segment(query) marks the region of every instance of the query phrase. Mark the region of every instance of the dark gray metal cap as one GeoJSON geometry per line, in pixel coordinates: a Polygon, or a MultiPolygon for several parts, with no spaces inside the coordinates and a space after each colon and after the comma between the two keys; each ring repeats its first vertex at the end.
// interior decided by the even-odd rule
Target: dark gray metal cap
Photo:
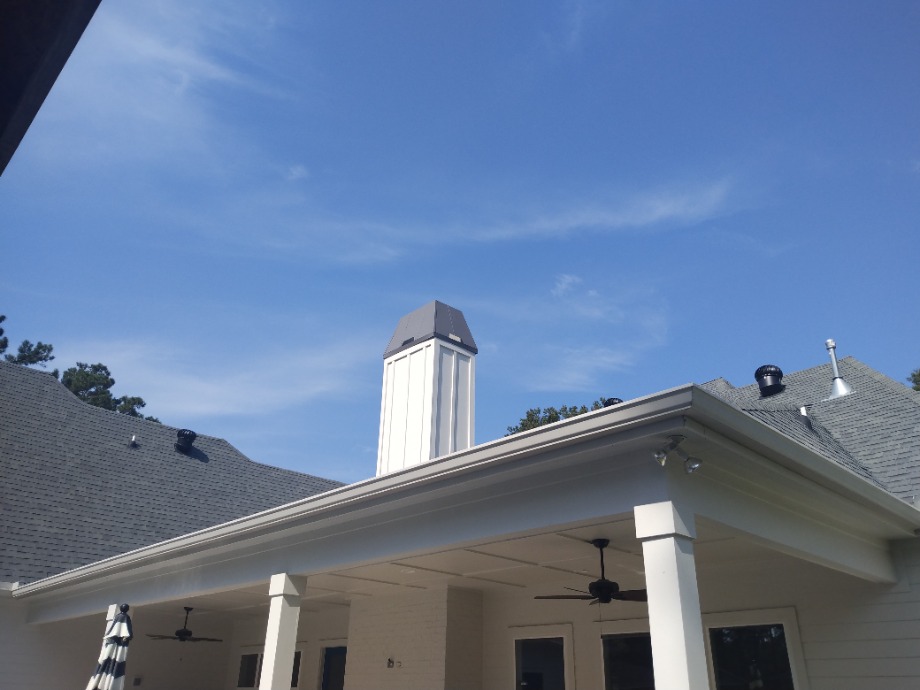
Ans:
{"type": "Polygon", "coordinates": [[[474,354],[478,353],[478,349],[461,311],[438,301],[433,301],[401,318],[394,334],[384,354],[385,359],[422,341],[438,338],[466,350],[474,354]]]}

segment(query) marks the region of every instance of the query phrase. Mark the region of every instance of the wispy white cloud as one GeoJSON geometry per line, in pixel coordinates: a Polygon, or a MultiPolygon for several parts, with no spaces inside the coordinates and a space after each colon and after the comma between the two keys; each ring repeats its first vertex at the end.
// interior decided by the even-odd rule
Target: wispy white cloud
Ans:
{"type": "MultiPolygon", "coordinates": [[[[731,212],[730,197],[731,184],[726,179],[692,188],[660,189],[606,202],[578,199],[560,202],[556,210],[526,214],[509,211],[473,210],[472,215],[488,214],[492,217],[479,223],[442,221],[420,222],[411,218],[367,220],[359,217],[333,216],[317,207],[312,200],[279,188],[267,187],[248,190],[199,217],[202,231],[218,233],[227,240],[277,251],[309,253],[311,257],[351,263],[378,263],[397,259],[416,247],[448,246],[461,244],[514,242],[522,239],[553,240],[587,234],[606,234],[622,232],[648,232],[687,227],[731,212]],[[271,227],[265,228],[264,218],[272,218],[271,227]]],[[[521,199],[521,207],[533,205],[533,199],[521,199]]]]}
{"type": "Polygon", "coordinates": [[[500,360],[502,369],[518,388],[535,391],[574,391],[595,393],[598,383],[615,374],[629,371],[641,365],[649,353],[667,344],[669,323],[667,302],[650,286],[630,287],[595,284],[579,276],[563,274],[556,277],[544,292],[514,300],[468,300],[464,303],[469,310],[499,318],[505,325],[500,335],[501,342],[483,343],[490,352],[490,359],[500,360]],[[533,353],[525,359],[517,355],[523,350],[533,353]]]}
{"type": "Polygon", "coordinates": [[[377,351],[357,338],[332,345],[261,352],[259,357],[228,361],[228,352],[221,352],[202,361],[202,349],[188,350],[163,343],[152,344],[139,341],[91,341],[67,344],[61,351],[57,361],[104,362],[116,380],[115,395],[140,395],[147,403],[146,411],[165,421],[228,416],[260,416],[286,410],[298,405],[342,396],[358,386],[359,371],[370,362],[376,362],[377,351]]]}
{"type": "Polygon", "coordinates": [[[246,138],[234,136],[221,112],[215,93],[248,92],[256,96],[284,97],[284,92],[251,71],[256,49],[273,26],[262,10],[239,2],[217,8],[166,0],[155,3],[125,5],[117,3],[100,7],[43,108],[40,123],[39,151],[57,166],[91,166],[98,172],[136,161],[161,161],[176,172],[219,169],[246,155],[246,138]]]}
{"type": "Polygon", "coordinates": [[[581,278],[577,276],[569,274],[561,274],[556,277],[555,283],[550,292],[555,297],[562,297],[572,291],[574,287],[582,282],[581,278]]]}
{"type": "Polygon", "coordinates": [[[475,235],[476,239],[483,241],[498,241],[526,237],[552,237],[565,236],[578,232],[605,232],[656,228],[668,225],[675,226],[693,224],[726,212],[731,186],[730,180],[721,179],[712,182],[687,188],[682,186],[637,193],[632,196],[606,202],[583,200],[570,204],[568,208],[534,215],[515,223],[505,223],[485,229],[475,235]]]}
{"type": "Polygon", "coordinates": [[[580,391],[591,392],[598,386],[598,382],[613,373],[625,371],[633,367],[638,360],[638,353],[629,347],[615,348],[594,345],[582,347],[552,348],[546,353],[545,360],[546,364],[540,367],[539,374],[530,378],[529,389],[535,391],[580,391]]]}

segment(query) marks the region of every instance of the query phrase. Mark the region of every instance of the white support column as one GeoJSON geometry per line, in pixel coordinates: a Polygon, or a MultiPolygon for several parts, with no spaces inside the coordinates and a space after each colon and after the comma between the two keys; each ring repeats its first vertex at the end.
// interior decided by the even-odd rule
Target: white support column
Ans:
{"type": "Polygon", "coordinates": [[[260,690],[290,690],[290,685],[294,659],[301,600],[307,579],[282,573],[271,576],[269,594],[271,598],[260,681],[259,686],[260,690]]]}
{"type": "Polygon", "coordinates": [[[709,687],[702,622],[693,550],[695,534],[693,515],[681,514],[672,502],[665,502],[634,507],[637,538],[642,541],[648,597],[648,605],[655,683],[656,687],[669,690],[701,690],[709,687]]]}

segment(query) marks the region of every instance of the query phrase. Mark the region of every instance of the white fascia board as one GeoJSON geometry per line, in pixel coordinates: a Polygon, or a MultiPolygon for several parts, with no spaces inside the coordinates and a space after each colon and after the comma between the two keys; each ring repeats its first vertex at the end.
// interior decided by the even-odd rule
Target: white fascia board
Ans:
{"type": "Polygon", "coordinates": [[[881,511],[894,523],[909,531],[902,536],[912,536],[914,530],[920,528],[920,510],[839,464],[806,447],[779,431],[748,415],[701,388],[694,387],[692,409],[688,414],[688,433],[713,440],[711,430],[754,451],[781,466],[876,512],[881,511]]]}
{"type": "MultiPolygon", "coordinates": [[[[106,559],[14,588],[13,597],[22,598],[51,593],[107,576],[210,550],[230,551],[262,536],[295,529],[309,530],[311,523],[333,519],[340,521],[345,529],[350,516],[370,507],[396,513],[404,502],[423,492],[436,489],[446,495],[463,492],[468,482],[477,476],[517,464],[519,473],[536,474],[553,468],[541,462],[541,456],[572,446],[609,438],[610,446],[647,434],[667,435],[682,428],[685,414],[692,402],[693,386],[686,385],[494,441],[433,460],[428,463],[342,487],[314,496],[106,559]]],[[[572,455],[572,462],[580,461],[577,453],[572,455]]]]}

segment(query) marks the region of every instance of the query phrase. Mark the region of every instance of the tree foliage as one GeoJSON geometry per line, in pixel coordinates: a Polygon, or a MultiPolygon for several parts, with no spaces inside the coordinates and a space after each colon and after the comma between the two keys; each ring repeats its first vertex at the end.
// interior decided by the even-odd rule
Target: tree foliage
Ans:
{"type": "Polygon", "coordinates": [[[559,408],[553,407],[541,408],[537,407],[529,409],[516,425],[507,427],[507,435],[510,435],[535,428],[605,407],[607,400],[602,397],[593,402],[589,407],[585,405],[577,406],[571,406],[563,405],[559,408]]]}
{"type": "Polygon", "coordinates": [[[89,364],[77,361],[76,366],[65,370],[61,378],[61,382],[80,399],[91,405],[131,416],[159,422],[155,417],[145,416],[138,411],[147,405],[142,398],[135,396],[123,396],[115,398],[110,389],[115,385],[115,380],[111,375],[110,371],[103,363],[89,364]]]}
{"type": "Polygon", "coordinates": [[[920,391],[920,367],[912,372],[907,379],[909,383],[911,383],[913,390],[920,391]]]}
{"type": "MultiPolygon", "coordinates": [[[[154,417],[142,415],[139,410],[147,406],[143,398],[135,396],[123,396],[116,398],[110,390],[116,383],[107,367],[102,363],[90,364],[78,362],[76,366],[65,370],[60,378],[63,385],[83,401],[91,405],[123,414],[156,422],[161,421],[154,417]]],[[[7,354],[3,358],[8,362],[24,366],[37,365],[45,367],[47,362],[54,360],[53,346],[39,341],[34,344],[25,339],[20,345],[15,355],[7,354]]],[[[4,330],[0,327],[0,354],[5,353],[9,346],[8,338],[4,337],[4,330]]],[[[6,316],[0,314],[0,324],[6,320],[6,316]]],[[[59,373],[56,369],[51,374],[57,379],[59,373]]]]}
{"type": "MultiPolygon", "coordinates": [[[[47,362],[55,359],[52,345],[43,343],[40,341],[34,344],[28,340],[24,340],[19,346],[16,355],[6,354],[4,356],[5,361],[15,364],[26,365],[37,365],[45,367],[47,362]]],[[[8,338],[3,336],[4,330],[0,327],[0,354],[5,353],[8,348],[9,344],[8,338]]],[[[0,324],[6,320],[6,315],[0,315],[0,324]]]]}

